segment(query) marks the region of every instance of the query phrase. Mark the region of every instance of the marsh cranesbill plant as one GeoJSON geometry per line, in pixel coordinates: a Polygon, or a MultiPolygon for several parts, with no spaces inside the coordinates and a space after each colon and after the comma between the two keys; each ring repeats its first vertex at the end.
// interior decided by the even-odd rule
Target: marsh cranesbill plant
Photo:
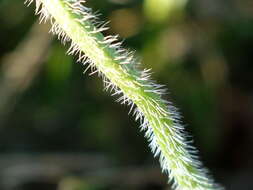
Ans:
{"type": "Polygon", "coordinates": [[[90,69],[92,74],[96,73],[103,78],[105,89],[110,91],[113,96],[118,95],[117,101],[130,106],[130,111],[141,123],[140,128],[145,131],[145,135],[150,143],[150,147],[155,157],[159,157],[162,170],[168,174],[170,183],[171,181],[174,190],[218,190],[222,189],[219,185],[215,184],[212,178],[208,176],[207,171],[197,157],[197,151],[191,144],[185,134],[184,129],[179,120],[180,116],[170,102],[161,98],[165,91],[162,86],[155,83],[150,77],[150,70],[145,69],[143,70],[139,69],[140,64],[133,54],[122,47],[116,36],[105,36],[101,33],[107,29],[107,23],[99,21],[97,17],[89,8],[85,7],[85,0],[26,0],[25,3],[29,5],[33,2],[36,4],[36,14],[40,15],[40,22],[50,20],[52,24],[51,32],[56,35],[63,43],[69,41],[71,45],[67,53],[71,55],[77,55],[79,61],[88,66],[86,70],[90,69]]]}

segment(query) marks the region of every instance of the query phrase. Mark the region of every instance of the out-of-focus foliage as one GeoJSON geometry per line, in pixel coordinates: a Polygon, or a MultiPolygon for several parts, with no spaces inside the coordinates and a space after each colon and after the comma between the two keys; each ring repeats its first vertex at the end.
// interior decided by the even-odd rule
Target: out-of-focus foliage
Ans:
{"type": "MultiPolygon", "coordinates": [[[[183,10],[187,1],[185,0],[145,0],[144,3],[144,12],[148,19],[153,22],[163,22],[167,21],[175,14],[180,12],[180,13],[184,12],[183,10]]],[[[176,15],[177,17],[179,16],[177,15],[176,15]]]]}
{"type": "MultiPolygon", "coordinates": [[[[158,162],[153,161],[148,146],[131,117],[126,117],[128,109],[113,102],[114,98],[104,92],[101,80],[95,76],[90,77],[81,73],[85,68],[71,57],[65,55],[66,49],[57,41],[46,38],[51,45],[43,46],[37,42],[30,43],[35,30],[39,40],[44,29],[32,30],[38,26],[32,8],[25,8],[21,0],[0,0],[0,99],[3,110],[0,114],[0,169],[0,189],[6,190],[23,189],[57,189],[61,190],[84,189],[165,189],[165,177],[160,175],[158,162]],[[36,72],[32,69],[24,70],[20,63],[30,63],[29,68],[36,68],[36,72]],[[46,156],[54,152],[64,152],[53,158],[46,156]],[[10,70],[12,75],[11,80],[7,77],[10,70]],[[8,154],[8,159],[1,159],[4,155],[8,154]],[[22,153],[26,155],[20,158],[20,154],[9,153],[22,153]],[[21,52],[31,52],[22,56],[21,52]],[[38,166],[38,157],[42,160],[38,166]],[[70,165],[61,164],[59,160],[70,165]],[[28,159],[26,163],[19,161],[28,159]],[[89,159],[82,162],[88,155],[89,159]],[[70,153],[75,155],[69,158],[70,153]]],[[[90,7],[101,12],[103,20],[111,20],[109,33],[118,34],[124,38],[124,45],[135,50],[137,55],[143,60],[143,67],[153,68],[153,77],[168,87],[170,93],[167,98],[172,100],[181,110],[187,130],[194,134],[195,144],[200,150],[205,165],[215,173],[215,177],[230,189],[252,189],[253,161],[252,147],[253,143],[253,79],[252,75],[253,45],[253,4],[251,0],[239,1],[199,0],[187,2],[168,0],[94,0],[88,2],[90,7]]]]}

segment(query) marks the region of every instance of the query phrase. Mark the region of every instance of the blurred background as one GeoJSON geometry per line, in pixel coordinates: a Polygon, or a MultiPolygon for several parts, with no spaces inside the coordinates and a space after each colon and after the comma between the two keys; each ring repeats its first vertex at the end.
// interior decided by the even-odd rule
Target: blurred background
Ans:
{"type": "MultiPolygon", "coordinates": [[[[129,108],[115,103],[115,98],[104,92],[101,79],[94,75],[90,77],[83,73],[85,67],[80,63],[76,63],[76,58],[65,55],[68,45],[64,46],[48,33],[49,28],[48,24],[38,25],[38,17],[34,17],[34,4],[27,9],[21,0],[0,0],[0,190],[7,190],[140,190],[171,190],[166,183],[167,177],[160,173],[158,160],[153,158],[147,142],[134,119],[127,115],[129,108]]],[[[214,177],[229,190],[253,190],[253,66],[251,62],[253,58],[253,0],[197,0],[193,1],[181,0],[88,0],[88,6],[102,13],[101,20],[110,20],[110,30],[105,34],[120,34],[126,47],[135,50],[137,55],[142,61],[144,67],[153,69],[153,78],[168,87],[170,94],[166,98],[173,101],[180,109],[186,129],[194,138],[194,144],[200,151],[201,159],[210,170],[214,177]]]]}

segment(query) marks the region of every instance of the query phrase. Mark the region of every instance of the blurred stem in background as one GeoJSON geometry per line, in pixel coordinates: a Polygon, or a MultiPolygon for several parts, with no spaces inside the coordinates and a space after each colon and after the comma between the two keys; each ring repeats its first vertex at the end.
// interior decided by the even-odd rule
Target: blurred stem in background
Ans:
{"type": "Polygon", "coordinates": [[[47,57],[49,46],[52,38],[48,33],[49,25],[40,25],[36,22],[27,36],[17,47],[14,51],[6,55],[1,61],[2,62],[0,84],[0,123],[4,121],[7,115],[12,109],[20,95],[31,85],[34,79],[40,71],[43,63],[47,57]],[[35,47],[34,44],[39,44],[35,47]]]}

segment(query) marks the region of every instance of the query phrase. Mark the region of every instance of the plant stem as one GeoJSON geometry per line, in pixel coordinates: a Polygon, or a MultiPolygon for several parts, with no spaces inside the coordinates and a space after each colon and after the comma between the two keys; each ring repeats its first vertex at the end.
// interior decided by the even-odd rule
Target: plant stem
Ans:
{"type": "MultiPolygon", "coordinates": [[[[139,62],[133,57],[132,53],[121,48],[121,44],[117,42],[115,36],[104,37],[101,32],[107,27],[96,25],[97,21],[95,17],[89,9],[83,6],[84,0],[36,0],[36,12],[41,15],[41,19],[51,19],[53,26],[51,31],[59,37],[63,41],[71,41],[71,46],[69,50],[69,54],[77,54],[79,58],[84,64],[88,64],[88,68],[91,68],[92,74],[97,73],[102,76],[105,84],[105,89],[111,89],[114,95],[122,95],[117,101],[131,105],[131,111],[134,106],[133,112],[141,122],[141,129],[146,131],[146,136],[149,140],[151,149],[155,156],[159,156],[162,169],[169,174],[170,181],[173,181],[173,187],[177,190],[214,190],[223,189],[216,185],[213,181],[207,174],[201,163],[196,156],[196,151],[187,140],[183,127],[179,122],[180,117],[172,105],[160,97],[165,93],[161,86],[154,83],[150,78],[149,70],[142,71],[138,69],[139,62]]],[[[26,1],[30,4],[33,0],[26,1]]]]}

